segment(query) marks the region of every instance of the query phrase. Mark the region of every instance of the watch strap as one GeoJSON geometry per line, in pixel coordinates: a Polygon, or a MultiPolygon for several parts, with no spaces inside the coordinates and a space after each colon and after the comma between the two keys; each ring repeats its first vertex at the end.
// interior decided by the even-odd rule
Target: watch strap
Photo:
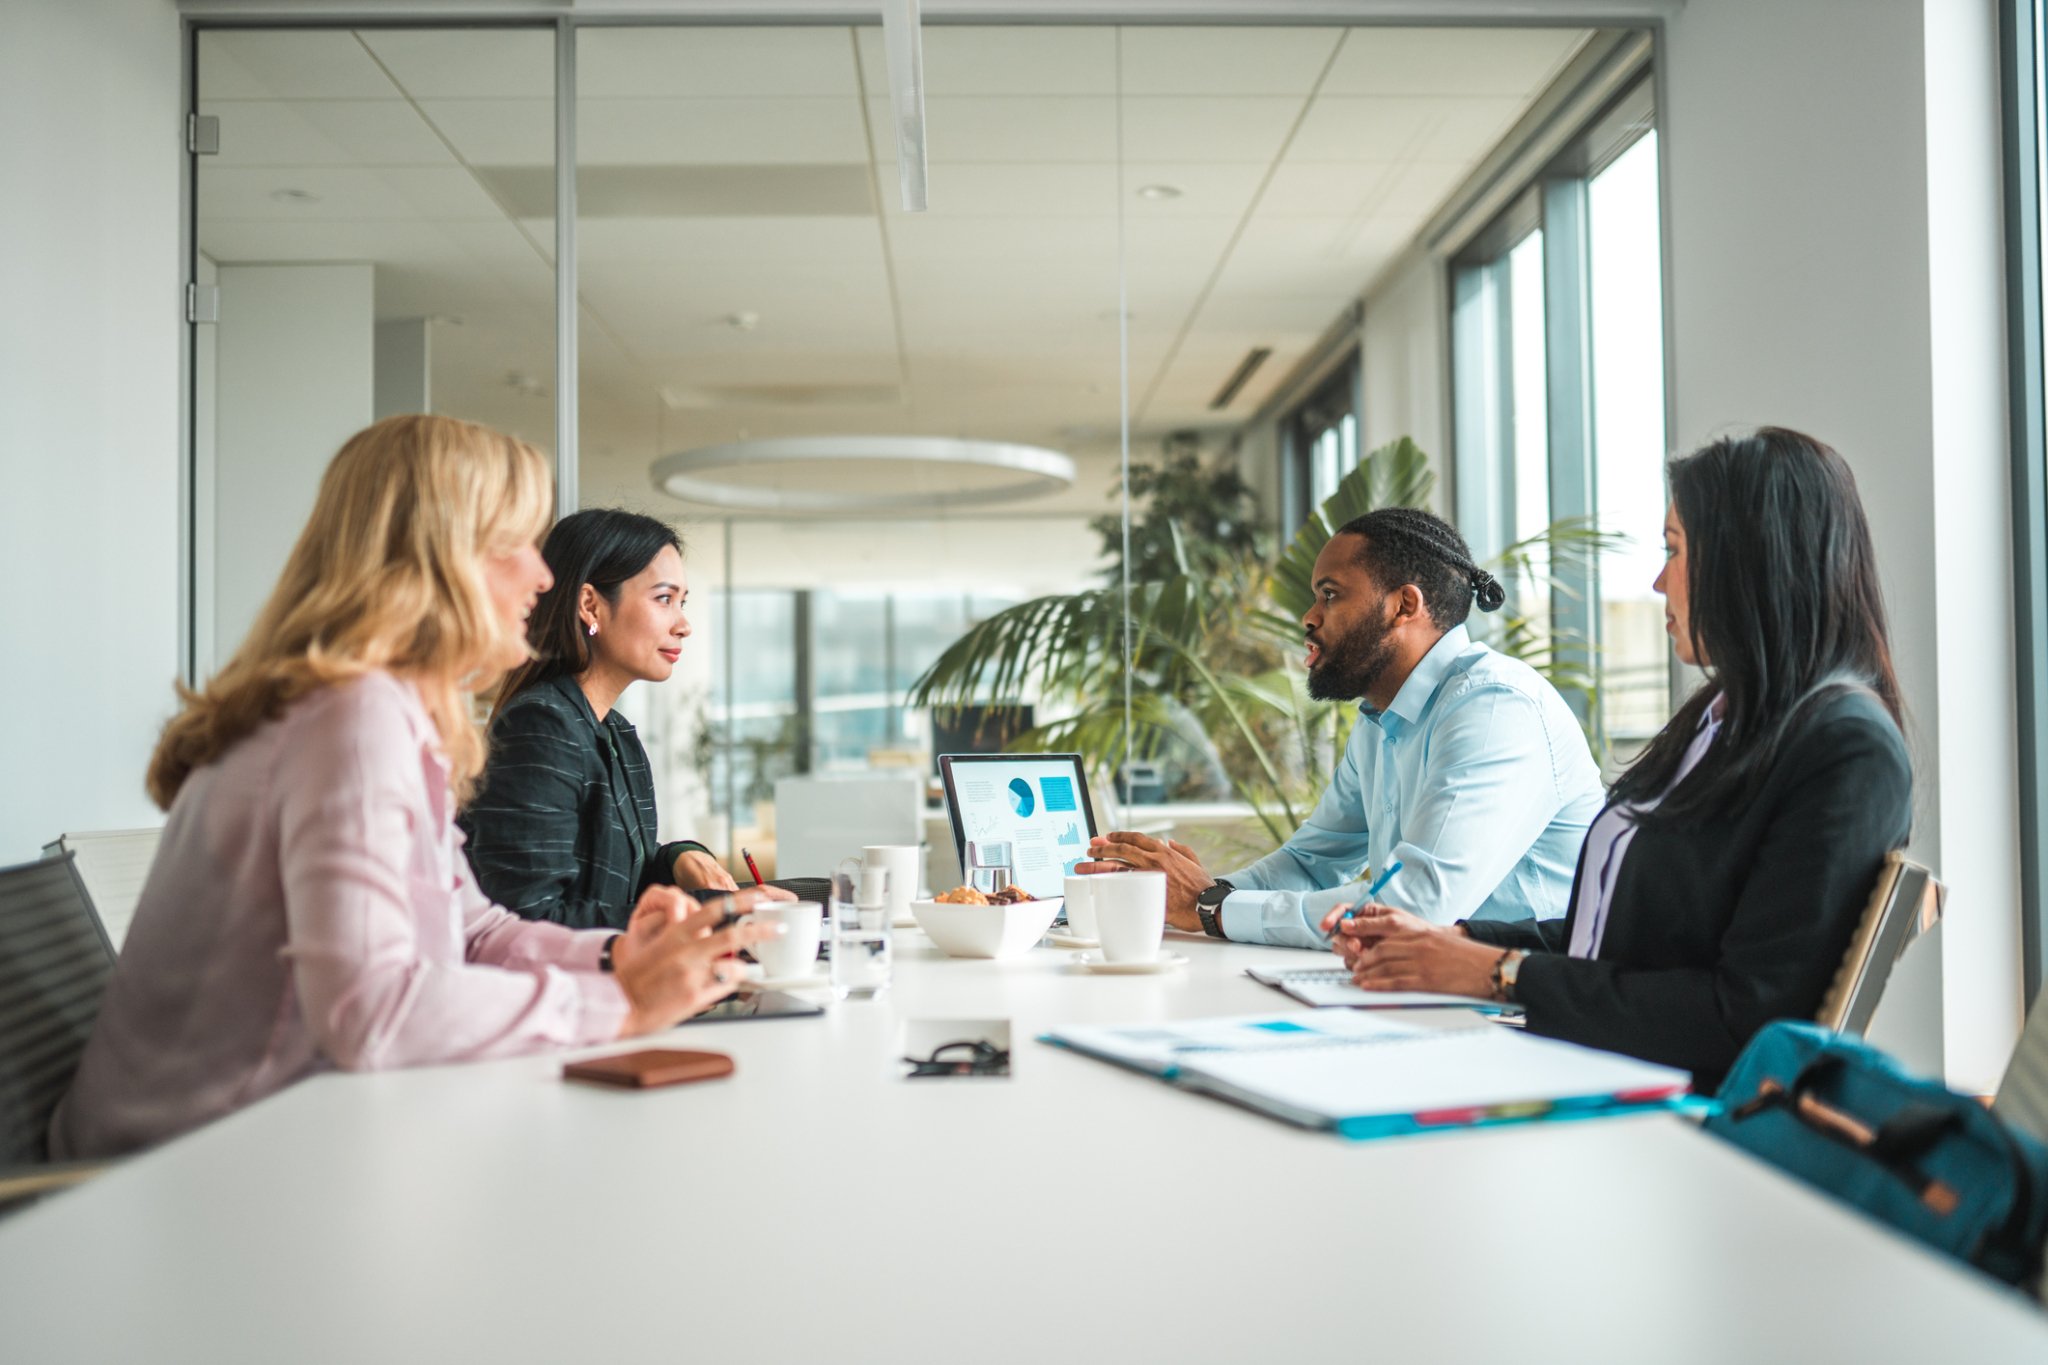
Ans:
{"type": "Polygon", "coordinates": [[[1230,882],[1219,879],[1197,895],[1195,904],[1199,921],[1205,934],[1214,938],[1223,939],[1227,937],[1221,924],[1220,913],[1224,899],[1236,889],[1230,882]]]}
{"type": "Polygon", "coordinates": [[[1516,992],[1521,965],[1528,955],[1526,951],[1518,949],[1509,949],[1501,951],[1494,962],[1491,980],[1493,999],[1500,1003],[1509,1004],[1519,1003],[1516,992]]]}
{"type": "Polygon", "coordinates": [[[624,934],[614,933],[606,939],[601,949],[598,961],[598,969],[604,973],[614,973],[616,969],[614,957],[614,948],[624,934]]]}

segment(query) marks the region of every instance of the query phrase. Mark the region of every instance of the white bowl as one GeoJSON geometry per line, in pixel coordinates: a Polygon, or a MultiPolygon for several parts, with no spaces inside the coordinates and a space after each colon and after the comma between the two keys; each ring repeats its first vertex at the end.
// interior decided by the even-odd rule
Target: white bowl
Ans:
{"type": "Polygon", "coordinates": [[[1057,897],[1007,905],[946,904],[930,900],[913,900],[911,907],[918,924],[944,953],[954,957],[993,959],[1011,958],[1024,954],[1042,938],[1063,906],[1063,898],[1057,897]]]}

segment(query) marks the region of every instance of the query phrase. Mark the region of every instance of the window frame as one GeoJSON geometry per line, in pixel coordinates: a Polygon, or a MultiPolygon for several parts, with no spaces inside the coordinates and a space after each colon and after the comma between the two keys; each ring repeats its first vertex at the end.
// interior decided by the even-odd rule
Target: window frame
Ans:
{"type": "Polygon", "coordinates": [[[2009,425],[2014,570],[2016,723],[2023,981],[2030,1010],[2048,976],[2048,908],[2043,899],[2043,856],[2048,847],[2048,760],[2041,747],[2048,742],[2048,440],[2044,440],[2043,311],[2043,199],[2047,192],[2048,106],[2044,106],[2044,20],[2042,0],[2008,0],[2000,6],[2001,115],[2003,126],[2009,425]]]}

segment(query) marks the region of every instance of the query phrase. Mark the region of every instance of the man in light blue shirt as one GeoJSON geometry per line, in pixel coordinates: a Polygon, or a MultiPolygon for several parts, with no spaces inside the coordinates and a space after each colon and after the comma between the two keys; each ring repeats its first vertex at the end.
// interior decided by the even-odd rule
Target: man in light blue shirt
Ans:
{"type": "Polygon", "coordinates": [[[1306,822],[1273,854],[1219,879],[1209,876],[1185,844],[1119,831],[1095,839],[1089,871],[1115,869],[1117,860],[1167,872],[1169,924],[1238,941],[1316,948],[1329,945],[1321,923],[1335,907],[1364,901],[1368,878],[1401,864],[1378,899],[1441,924],[1466,919],[1554,918],[1564,914],[1585,830],[1604,802],[1600,775],[1575,716],[1553,687],[1532,668],[1470,639],[1464,623],[1476,594],[1482,611],[1501,605],[1500,584],[1474,565],[1464,541],[1447,522],[1417,509],[1387,508],[1357,518],[1334,535],[1315,563],[1315,605],[1305,617],[1310,695],[1327,700],[1359,698],[1361,715],[1331,784],[1306,822]]]}

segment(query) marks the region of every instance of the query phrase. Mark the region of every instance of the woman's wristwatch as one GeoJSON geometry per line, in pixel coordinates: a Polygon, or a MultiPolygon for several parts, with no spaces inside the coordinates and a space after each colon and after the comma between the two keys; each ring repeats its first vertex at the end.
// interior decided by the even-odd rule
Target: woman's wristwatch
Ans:
{"type": "Polygon", "coordinates": [[[598,969],[604,973],[614,973],[616,969],[614,954],[615,947],[624,934],[614,933],[603,943],[598,961],[598,969]]]}
{"type": "Polygon", "coordinates": [[[1198,894],[1194,903],[1203,932],[1212,938],[1223,939],[1227,937],[1221,925],[1220,916],[1223,900],[1236,889],[1230,882],[1218,879],[1198,894]]]}
{"type": "Polygon", "coordinates": [[[1499,1003],[1518,1003],[1516,991],[1520,969],[1528,954],[1523,950],[1512,949],[1501,952],[1495,961],[1491,978],[1492,998],[1499,1003]]]}

